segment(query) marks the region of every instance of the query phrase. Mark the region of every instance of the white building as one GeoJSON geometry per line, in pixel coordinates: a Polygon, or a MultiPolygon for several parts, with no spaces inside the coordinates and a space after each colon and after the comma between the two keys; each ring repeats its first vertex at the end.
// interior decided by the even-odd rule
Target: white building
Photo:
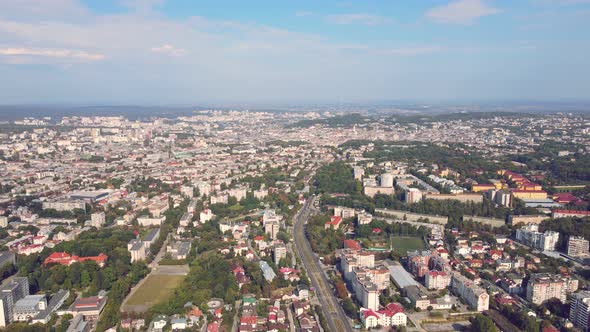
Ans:
{"type": "Polygon", "coordinates": [[[573,236],[569,236],[567,250],[568,255],[575,257],[580,257],[587,256],[589,251],[589,241],[582,237],[573,236]]]}
{"type": "Polygon", "coordinates": [[[4,216],[0,216],[0,227],[4,228],[8,226],[8,217],[4,216]]]}
{"type": "Polygon", "coordinates": [[[405,202],[409,204],[411,204],[419,202],[422,200],[422,192],[417,188],[408,188],[408,189],[405,193],[405,202]]]}
{"type": "Polygon", "coordinates": [[[180,191],[182,196],[189,198],[193,198],[194,192],[194,188],[191,186],[181,186],[181,187],[180,191]]]}
{"type": "Polygon", "coordinates": [[[274,263],[278,265],[281,259],[286,258],[287,249],[285,245],[278,245],[274,247],[274,263]]]}
{"type": "Polygon", "coordinates": [[[100,212],[98,213],[92,213],[91,216],[91,226],[98,228],[102,228],[106,221],[106,216],[104,212],[100,212]]]}
{"type": "Polygon", "coordinates": [[[199,221],[202,223],[204,223],[213,219],[215,216],[211,210],[209,209],[204,209],[199,215],[199,221]]]}
{"type": "Polygon", "coordinates": [[[364,326],[366,329],[373,328],[380,326],[384,327],[387,326],[406,326],[407,322],[407,316],[404,312],[403,308],[400,304],[396,303],[389,303],[384,309],[377,311],[365,308],[360,308],[360,316],[364,326]]]}
{"type": "Polygon", "coordinates": [[[538,232],[538,224],[530,224],[521,228],[516,231],[516,240],[534,248],[536,248],[545,251],[554,251],[557,243],[559,239],[559,233],[551,231],[547,231],[543,233],[538,232]]]}
{"type": "Polygon", "coordinates": [[[468,305],[474,309],[480,312],[484,311],[489,309],[489,296],[484,289],[476,285],[473,281],[458,273],[453,273],[451,280],[451,288],[459,297],[463,298],[468,305]]]}
{"type": "Polygon", "coordinates": [[[578,328],[585,332],[589,331],[590,307],[590,291],[583,291],[578,293],[572,294],[571,301],[570,311],[569,316],[570,321],[578,328]]]}
{"type": "Polygon", "coordinates": [[[425,284],[426,288],[431,289],[437,290],[444,289],[448,287],[451,281],[451,275],[444,271],[437,271],[429,271],[425,276],[425,284]]]}

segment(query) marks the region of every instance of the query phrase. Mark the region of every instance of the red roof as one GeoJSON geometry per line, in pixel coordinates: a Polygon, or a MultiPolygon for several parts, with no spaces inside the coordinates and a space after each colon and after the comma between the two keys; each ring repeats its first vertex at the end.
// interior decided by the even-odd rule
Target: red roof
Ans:
{"type": "Polygon", "coordinates": [[[325,223],[327,224],[334,225],[334,226],[338,226],[342,221],[342,217],[338,216],[332,216],[330,221],[325,223]]]}
{"type": "Polygon", "coordinates": [[[404,313],[404,309],[403,308],[400,304],[396,303],[389,303],[385,308],[385,309],[380,310],[379,313],[383,314],[389,317],[391,317],[397,314],[398,313],[404,313]]]}
{"type": "Polygon", "coordinates": [[[240,318],[240,325],[256,325],[257,323],[257,316],[244,316],[240,318]]]}
{"type": "Polygon", "coordinates": [[[44,260],[44,265],[52,264],[52,263],[64,265],[70,265],[77,262],[81,262],[89,260],[94,261],[99,265],[103,265],[109,257],[101,252],[98,256],[78,257],[80,256],[72,255],[64,252],[54,252],[44,260]]]}
{"type": "Polygon", "coordinates": [[[102,299],[96,296],[92,296],[94,297],[82,298],[76,300],[75,305],[74,303],[75,308],[79,309],[84,308],[89,308],[98,307],[102,299]]]}
{"type": "Polygon", "coordinates": [[[429,271],[428,274],[433,277],[435,277],[442,276],[442,277],[446,276],[446,273],[444,271],[440,271],[432,270],[434,271],[429,271]]]}
{"type": "Polygon", "coordinates": [[[359,242],[355,240],[349,239],[347,239],[343,241],[344,243],[344,248],[346,248],[356,250],[361,250],[362,248],[359,242]]]}
{"type": "Polygon", "coordinates": [[[364,310],[363,313],[364,318],[368,318],[368,317],[372,316],[376,318],[379,318],[379,314],[378,316],[373,310],[369,309],[368,310],[364,310]]]}
{"type": "Polygon", "coordinates": [[[220,324],[217,322],[212,322],[207,325],[207,331],[210,332],[218,332],[220,327],[220,324]]]}
{"type": "Polygon", "coordinates": [[[561,203],[570,203],[578,200],[579,199],[570,193],[559,193],[554,195],[553,194],[553,198],[556,202],[561,203]]]}

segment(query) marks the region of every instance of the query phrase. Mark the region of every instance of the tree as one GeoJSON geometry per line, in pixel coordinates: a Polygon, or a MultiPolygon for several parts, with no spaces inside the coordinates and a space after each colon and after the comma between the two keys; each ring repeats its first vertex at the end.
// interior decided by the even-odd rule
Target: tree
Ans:
{"type": "Polygon", "coordinates": [[[471,324],[470,331],[473,332],[498,332],[498,330],[491,319],[488,317],[480,314],[471,319],[471,324]]]}
{"type": "Polygon", "coordinates": [[[350,298],[345,298],[342,304],[344,310],[347,315],[351,317],[355,317],[356,313],[356,308],[354,304],[350,298]]]}

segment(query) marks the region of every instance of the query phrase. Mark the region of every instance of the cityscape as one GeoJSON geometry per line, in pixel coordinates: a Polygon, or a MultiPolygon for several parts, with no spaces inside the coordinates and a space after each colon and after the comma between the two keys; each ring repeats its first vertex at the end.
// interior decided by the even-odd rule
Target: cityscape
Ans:
{"type": "Polygon", "coordinates": [[[253,0],[0,0],[0,332],[590,332],[590,0],[323,0],[275,1],[253,0]]]}
{"type": "Polygon", "coordinates": [[[131,120],[123,116],[27,117],[2,123],[0,137],[2,270],[1,325],[11,331],[26,330],[26,326],[68,331],[106,330],[285,331],[330,331],[369,330],[440,331],[496,329],[506,331],[588,330],[590,292],[588,288],[590,221],[590,116],[585,113],[523,113],[471,112],[413,115],[324,111],[274,112],[243,110],[195,110],[192,115],[131,120]]]}

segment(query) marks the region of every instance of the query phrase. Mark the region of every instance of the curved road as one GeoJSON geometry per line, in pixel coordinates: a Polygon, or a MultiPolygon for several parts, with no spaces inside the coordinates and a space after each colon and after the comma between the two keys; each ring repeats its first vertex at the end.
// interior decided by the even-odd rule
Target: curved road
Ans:
{"type": "Polygon", "coordinates": [[[323,311],[331,332],[352,331],[349,320],[332,291],[328,281],[317,260],[305,235],[305,225],[310,215],[310,209],[315,198],[313,197],[307,200],[302,208],[295,217],[294,228],[294,238],[295,248],[300,258],[309,277],[321,304],[323,311]]]}

